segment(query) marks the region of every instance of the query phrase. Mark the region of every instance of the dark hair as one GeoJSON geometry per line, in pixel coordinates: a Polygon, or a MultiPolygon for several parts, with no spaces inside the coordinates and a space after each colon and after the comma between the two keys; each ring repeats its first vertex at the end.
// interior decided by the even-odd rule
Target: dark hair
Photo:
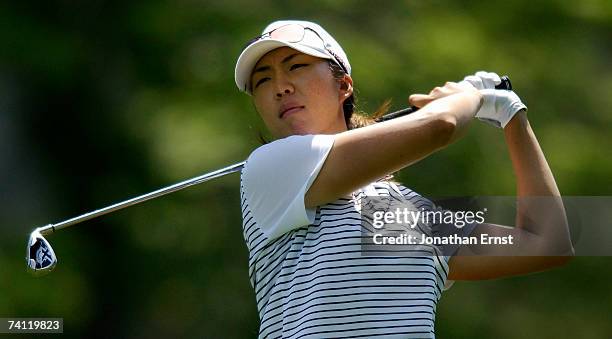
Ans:
{"type": "MultiPolygon", "coordinates": [[[[385,100],[379,107],[371,117],[364,112],[356,110],[355,97],[355,92],[343,102],[343,109],[345,121],[348,130],[364,127],[376,123],[376,119],[383,116],[389,109],[391,101],[390,99],[385,100]]],[[[346,74],[343,68],[334,61],[330,60],[328,61],[333,77],[338,81],[343,81],[346,74]]],[[[395,179],[394,172],[385,176],[383,179],[390,181],[396,184],[400,184],[395,179]]]]}
{"type": "MultiPolygon", "coordinates": [[[[386,100],[376,111],[372,116],[369,116],[365,113],[356,109],[355,96],[355,92],[343,102],[343,109],[346,126],[350,130],[374,124],[376,119],[382,116],[387,112],[390,105],[390,100],[386,100]]],[[[333,60],[329,60],[328,63],[333,77],[338,81],[343,81],[344,77],[346,73],[342,67],[333,60]]]]}

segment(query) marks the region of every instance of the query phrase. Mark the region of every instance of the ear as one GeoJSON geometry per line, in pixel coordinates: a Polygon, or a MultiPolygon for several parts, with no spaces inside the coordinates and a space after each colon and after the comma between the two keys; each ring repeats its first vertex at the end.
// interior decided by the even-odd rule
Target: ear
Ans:
{"type": "Polygon", "coordinates": [[[345,74],[342,80],[340,80],[340,93],[341,99],[345,99],[349,97],[353,94],[353,83],[352,79],[349,75],[345,74]]]}

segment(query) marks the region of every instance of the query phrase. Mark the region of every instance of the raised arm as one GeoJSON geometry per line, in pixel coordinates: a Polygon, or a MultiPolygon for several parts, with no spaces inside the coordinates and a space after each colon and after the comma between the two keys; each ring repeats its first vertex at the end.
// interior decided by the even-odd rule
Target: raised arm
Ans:
{"type": "Polygon", "coordinates": [[[305,196],[305,205],[310,208],[333,201],[375,180],[409,165],[445,147],[462,136],[480,107],[482,100],[480,93],[469,86],[460,86],[454,83],[448,83],[443,87],[437,87],[428,95],[423,95],[429,104],[425,105],[425,101],[412,101],[413,105],[418,102],[423,108],[413,114],[385,122],[337,134],[332,148],[321,170],[305,196]],[[442,97],[432,102],[431,96],[442,97]]]}
{"type": "Polygon", "coordinates": [[[515,246],[506,246],[478,245],[462,246],[449,262],[449,279],[462,280],[489,279],[522,274],[548,269],[565,263],[574,255],[562,200],[551,170],[527,118],[526,112],[522,110],[513,117],[504,130],[505,138],[509,151],[516,180],[517,199],[516,228],[510,228],[489,224],[478,225],[472,234],[478,237],[484,233],[494,236],[512,235],[515,246]]]}

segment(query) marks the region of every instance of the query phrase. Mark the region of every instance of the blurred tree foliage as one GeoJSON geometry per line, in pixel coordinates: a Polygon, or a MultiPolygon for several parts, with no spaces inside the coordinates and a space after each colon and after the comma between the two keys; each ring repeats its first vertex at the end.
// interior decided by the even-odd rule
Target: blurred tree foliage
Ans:
{"type": "MultiPolygon", "coordinates": [[[[66,337],[176,337],[246,338],[257,336],[258,318],[247,269],[248,254],[242,238],[237,174],[128,209],[50,237],[60,261],[56,273],[36,280],[25,273],[23,251],[27,235],[33,227],[61,220],[244,159],[258,144],[256,136],[263,128],[247,96],[237,92],[233,80],[234,63],[243,46],[270,21],[283,18],[300,18],[319,22],[333,34],[350,56],[361,109],[372,111],[387,98],[394,99],[394,110],[406,106],[408,94],[429,91],[432,87],[483,69],[511,75],[516,91],[530,107],[529,116],[564,195],[610,195],[612,162],[609,156],[612,94],[612,2],[604,0],[488,1],[305,1],[293,4],[283,1],[16,1],[0,3],[0,166],[1,172],[0,317],[64,317],[66,337]]],[[[439,338],[604,338],[612,332],[609,316],[611,306],[609,258],[577,258],[568,266],[550,272],[497,281],[457,283],[439,303],[436,328],[439,338]]],[[[514,194],[514,181],[501,132],[477,123],[464,140],[401,172],[400,180],[425,195],[514,194]]]]}

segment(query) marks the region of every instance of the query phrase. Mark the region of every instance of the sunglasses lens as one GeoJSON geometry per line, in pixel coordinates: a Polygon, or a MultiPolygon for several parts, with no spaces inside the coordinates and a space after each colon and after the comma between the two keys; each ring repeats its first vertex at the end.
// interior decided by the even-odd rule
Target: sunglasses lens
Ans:
{"type": "Polygon", "coordinates": [[[290,42],[296,42],[301,41],[304,35],[304,28],[299,25],[287,25],[278,28],[270,33],[270,38],[272,39],[285,41],[290,42]]]}

